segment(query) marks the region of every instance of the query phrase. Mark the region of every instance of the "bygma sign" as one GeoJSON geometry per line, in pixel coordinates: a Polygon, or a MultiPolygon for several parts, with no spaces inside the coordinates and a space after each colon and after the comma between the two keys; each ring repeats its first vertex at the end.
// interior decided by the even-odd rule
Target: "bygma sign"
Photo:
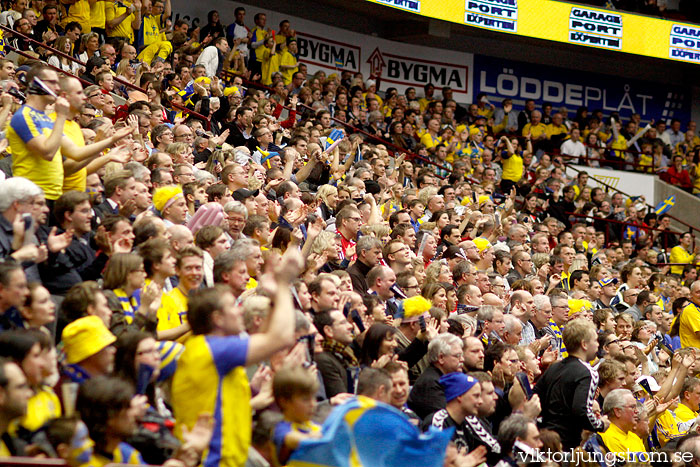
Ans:
{"type": "Polygon", "coordinates": [[[320,37],[298,32],[297,37],[299,56],[300,60],[317,65],[333,69],[341,69],[355,72],[360,71],[360,61],[361,49],[350,44],[346,44],[320,37]]]}
{"type": "Polygon", "coordinates": [[[386,63],[386,68],[382,75],[382,80],[393,83],[414,86],[421,86],[430,82],[438,88],[446,86],[450,87],[456,92],[460,92],[464,93],[468,92],[467,86],[468,76],[468,67],[462,66],[428,61],[412,58],[383,53],[383,57],[386,63]]]}

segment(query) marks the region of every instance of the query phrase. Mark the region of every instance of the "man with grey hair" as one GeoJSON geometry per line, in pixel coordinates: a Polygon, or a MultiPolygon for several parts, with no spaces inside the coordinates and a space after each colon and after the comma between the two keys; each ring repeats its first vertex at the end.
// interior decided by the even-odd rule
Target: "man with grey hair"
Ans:
{"type": "Polygon", "coordinates": [[[521,340],[523,330],[523,326],[520,320],[516,317],[511,314],[504,315],[505,330],[502,337],[504,343],[512,345],[517,346],[521,340]]]}
{"type": "Polygon", "coordinates": [[[449,373],[462,371],[464,358],[462,340],[453,334],[443,333],[433,338],[428,346],[427,358],[429,365],[415,382],[408,399],[408,406],[422,419],[439,410],[445,408],[445,399],[444,390],[439,381],[440,377],[449,373]]]}
{"type": "Polygon", "coordinates": [[[223,224],[224,229],[231,242],[238,240],[246,237],[241,233],[247,221],[248,215],[246,207],[240,201],[229,201],[224,207],[224,211],[226,215],[226,223],[223,224]]]}
{"type": "Polygon", "coordinates": [[[236,240],[231,247],[231,250],[244,257],[246,262],[248,273],[250,277],[247,288],[253,288],[257,287],[257,283],[256,278],[260,277],[262,273],[262,267],[264,263],[259,242],[256,240],[248,238],[236,240]]]}
{"type": "Polygon", "coordinates": [[[540,438],[540,433],[534,420],[522,414],[513,414],[507,418],[500,424],[498,434],[498,442],[501,448],[501,453],[507,457],[500,462],[506,465],[520,465],[536,459],[536,452],[543,444],[540,438]]]}
{"type": "Polygon", "coordinates": [[[354,291],[365,297],[368,293],[369,285],[367,279],[370,270],[377,265],[382,258],[382,247],[380,239],[367,235],[359,238],[356,247],[357,259],[354,264],[347,269],[347,271],[351,278],[354,291]]]}
{"type": "Polygon", "coordinates": [[[246,289],[251,278],[248,272],[247,257],[243,247],[235,250],[232,249],[224,252],[217,256],[214,263],[213,274],[215,283],[228,285],[234,297],[238,298],[246,289]]]}
{"type": "Polygon", "coordinates": [[[632,392],[626,389],[615,389],[607,394],[604,400],[603,407],[603,412],[608,418],[610,422],[610,426],[603,432],[599,435],[606,448],[610,452],[630,454],[646,452],[644,443],[634,431],[635,426],[639,421],[639,411],[636,400],[632,392]]]}
{"type": "Polygon", "coordinates": [[[489,305],[483,305],[477,313],[477,320],[483,322],[482,335],[482,342],[486,345],[493,341],[501,341],[505,331],[504,313],[502,309],[498,307],[489,305]]]}
{"type": "Polygon", "coordinates": [[[32,215],[32,223],[35,227],[45,222],[46,216],[49,211],[46,205],[42,189],[30,180],[22,177],[13,177],[0,182],[0,256],[4,258],[10,257],[21,263],[29,263],[29,267],[24,267],[29,281],[40,281],[39,273],[35,261],[46,257],[47,251],[46,246],[37,246],[38,242],[33,233],[26,231],[24,241],[17,245],[15,240],[14,223],[19,221],[22,215],[27,214],[32,215]],[[37,212],[36,206],[41,206],[40,213],[37,212]]]}
{"type": "Polygon", "coordinates": [[[537,295],[533,297],[535,306],[535,308],[530,321],[533,326],[536,340],[548,336],[544,329],[548,326],[551,319],[552,312],[552,308],[549,297],[545,295],[537,295]]]}

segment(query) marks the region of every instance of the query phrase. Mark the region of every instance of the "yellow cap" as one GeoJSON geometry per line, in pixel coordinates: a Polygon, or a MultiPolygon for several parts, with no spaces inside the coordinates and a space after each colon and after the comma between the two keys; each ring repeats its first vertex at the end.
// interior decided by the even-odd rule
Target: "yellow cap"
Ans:
{"type": "Polygon", "coordinates": [[[478,237],[473,239],[474,244],[476,245],[479,250],[480,253],[492,247],[492,244],[486,239],[482,237],[478,237]]]}
{"type": "Polygon", "coordinates": [[[431,301],[419,295],[402,300],[402,306],[403,304],[404,315],[403,322],[410,322],[417,321],[419,316],[427,312],[432,306],[431,301]]]}
{"type": "Polygon", "coordinates": [[[168,207],[177,199],[180,197],[184,197],[182,190],[180,186],[164,186],[156,190],[153,196],[153,203],[156,209],[161,213],[168,207]]]}
{"type": "Polygon", "coordinates": [[[67,362],[70,364],[78,363],[98,353],[115,342],[116,338],[105,325],[101,318],[93,315],[81,318],[74,321],[64,328],[62,335],[62,339],[67,362]]]}
{"type": "Polygon", "coordinates": [[[577,313],[588,310],[592,310],[593,307],[591,302],[587,300],[583,299],[568,299],[569,313],[569,317],[577,313]]]}
{"type": "Polygon", "coordinates": [[[201,85],[202,84],[211,84],[211,78],[205,76],[201,76],[194,80],[194,82],[201,85]]]}
{"type": "Polygon", "coordinates": [[[238,87],[234,86],[229,87],[225,88],[223,93],[225,97],[229,97],[229,96],[239,92],[239,91],[238,87]]]}
{"type": "Polygon", "coordinates": [[[478,199],[478,204],[481,205],[491,200],[491,197],[487,195],[480,195],[478,199]]]}
{"type": "Polygon", "coordinates": [[[461,124],[456,127],[456,133],[460,133],[467,129],[467,126],[465,124],[461,124]]]}

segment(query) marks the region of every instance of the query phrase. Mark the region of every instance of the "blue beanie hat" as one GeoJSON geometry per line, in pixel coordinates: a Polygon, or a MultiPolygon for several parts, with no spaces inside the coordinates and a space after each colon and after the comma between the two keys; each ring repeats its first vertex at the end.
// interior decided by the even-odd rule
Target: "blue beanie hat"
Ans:
{"type": "Polygon", "coordinates": [[[472,377],[460,372],[454,372],[442,376],[439,381],[439,382],[444,388],[446,402],[449,402],[469,391],[478,381],[472,377]]]}

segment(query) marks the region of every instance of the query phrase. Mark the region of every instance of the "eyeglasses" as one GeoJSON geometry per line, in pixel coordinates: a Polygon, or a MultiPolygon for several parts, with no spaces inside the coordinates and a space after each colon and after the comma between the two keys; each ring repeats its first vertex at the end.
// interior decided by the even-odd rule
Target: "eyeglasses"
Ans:
{"type": "Polygon", "coordinates": [[[406,251],[406,248],[401,248],[392,252],[389,252],[389,254],[393,255],[403,251],[406,251]]]}

